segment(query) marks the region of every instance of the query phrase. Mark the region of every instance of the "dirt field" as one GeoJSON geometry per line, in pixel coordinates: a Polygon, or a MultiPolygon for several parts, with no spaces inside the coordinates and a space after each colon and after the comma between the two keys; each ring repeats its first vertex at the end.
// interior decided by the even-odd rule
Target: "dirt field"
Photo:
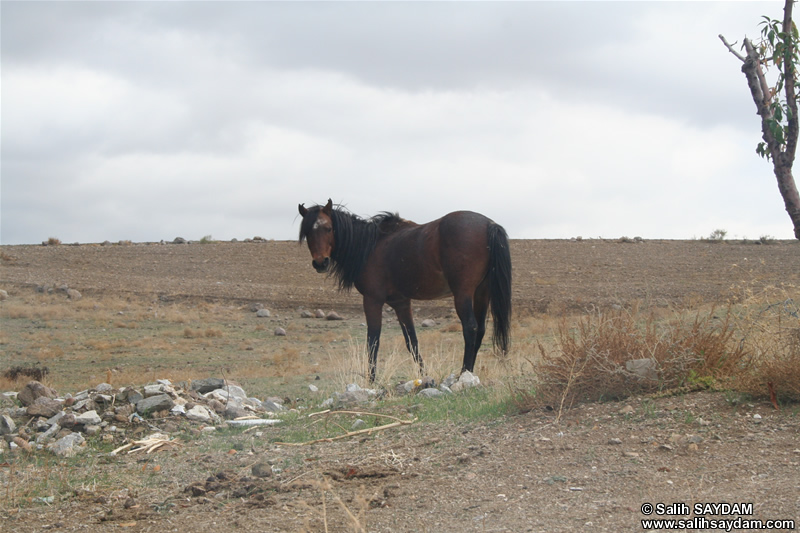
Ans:
{"type": "MultiPolygon", "coordinates": [[[[644,504],[705,503],[747,504],[705,519],[788,520],[800,521],[800,407],[788,407],[777,413],[769,402],[750,401],[724,393],[701,392],[660,398],[634,398],[625,402],[581,405],[557,421],[552,411],[539,410],[486,422],[415,424],[360,438],[296,447],[275,444],[268,432],[237,432],[216,440],[196,432],[181,448],[147,455],[93,456],[77,463],[46,459],[37,466],[56,479],[64,465],[91,473],[95,483],[72,484],[52,502],[0,507],[1,532],[68,531],[299,531],[630,531],[643,531],[641,520],[649,518],[688,519],[695,516],[675,507],[664,516],[642,514],[644,504]],[[268,477],[254,477],[252,467],[262,461],[281,468],[268,477]]],[[[87,300],[104,295],[150,295],[165,302],[261,302],[294,318],[296,309],[334,308],[361,321],[358,294],[337,294],[331,281],[313,271],[307,249],[291,242],[254,243],[21,246],[1,246],[0,288],[9,292],[9,302],[43,285],[77,288],[87,300]]],[[[618,242],[587,240],[579,241],[512,241],[515,316],[549,316],[633,303],[657,307],[725,302],[735,291],[780,283],[800,284],[800,245],[792,241],[765,245],[687,241],[618,242]]],[[[419,304],[418,317],[450,315],[450,301],[419,304]]],[[[392,414],[410,418],[418,407],[410,401],[407,412],[392,414]]],[[[0,474],[8,475],[15,461],[10,459],[0,474]]],[[[16,473],[33,483],[35,474],[16,473]]],[[[755,530],[740,523],[731,530],[755,530]]]]}
{"type": "MultiPolygon", "coordinates": [[[[213,300],[258,301],[277,309],[332,307],[361,312],[358,294],[338,294],[332,281],[312,270],[308,250],[294,242],[270,241],[261,243],[165,244],[54,246],[1,246],[8,259],[3,261],[0,282],[8,289],[46,284],[56,287],[66,285],[87,294],[98,292],[156,294],[166,298],[201,298],[213,300]]],[[[514,308],[517,313],[582,311],[593,306],[626,305],[636,300],[648,305],[724,300],[733,286],[740,284],[760,285],[800,279],[800,247],[795,241],[780,241],[769,245],[714,243],[703,241],[651,241],[632,243],[598,240],[514,240],[512,246],[514,308]]],[[[451,302],[444,300],[419,306],[450,310],[451,302]]]]}

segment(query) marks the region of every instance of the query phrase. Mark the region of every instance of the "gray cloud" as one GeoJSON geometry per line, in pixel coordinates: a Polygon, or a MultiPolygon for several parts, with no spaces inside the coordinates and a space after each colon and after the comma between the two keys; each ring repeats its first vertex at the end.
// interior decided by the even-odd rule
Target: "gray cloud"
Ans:
{"type": "Polygon", "coordinates": [[[726,225],[731,233],[790,235],[768,165],[753,156],[759,128],[739,65],[715,37],[723,32],[732,40],[757,31],[761,13],[781,14],[779,3],[617,2],[423,3],[303,2],[5,2],[2,20],[2,243],[35,242],[57,232],[63,240],[150,240],[186,236],[294,238],[295,205],[335,197],[363,216],[387,209],[424,221],[456,208],[480,209],[507,226],[513,237],[542,237],[623,233],[686,239],[726,225]]]}

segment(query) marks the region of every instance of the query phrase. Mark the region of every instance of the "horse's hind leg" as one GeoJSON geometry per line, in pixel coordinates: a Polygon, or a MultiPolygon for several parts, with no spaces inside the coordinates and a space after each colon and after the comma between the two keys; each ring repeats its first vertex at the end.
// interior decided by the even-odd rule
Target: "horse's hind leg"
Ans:
{"type": "Polygon", "coordinates": [[[462,324],[462,331],[465,345],[464,350],[464,356],[462,368],[462,372],[466,370],[473,372],[477,352],[479,325],[474,310],[472,298],[470,296],[456,299],[455,304],[456,310],[462,324]]]}
{"type": "Polygon", "coordinates": [[[486,331],[486,322],[490,300],[488,287],[488,283],[485,279],[476,289],[473,301],[473,307],[477,324],[476,338],[474,352],[470,366],[473,367],[479,350],[486,331]]]}
{"type": "Polygon", "coordinates": [[[419,352],[418,341],[415,330],[410,299],[399,303],[390,303],[394,309],[402,330],[407,350],[411,353],[414,360],[419,366],[421,374],[424,374],[424,366],[421,356],[419,352]]]}

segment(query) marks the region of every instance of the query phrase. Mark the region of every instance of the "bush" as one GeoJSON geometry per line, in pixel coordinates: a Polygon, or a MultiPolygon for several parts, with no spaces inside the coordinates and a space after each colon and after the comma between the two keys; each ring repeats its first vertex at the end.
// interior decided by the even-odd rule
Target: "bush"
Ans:
{"type": "Polygon", "coordinates": [[[706,240],[713,242],[723,242],[727,234],[727,230],[720,229],[713,230],[706,240]]]}
{"type": "Polygon", "coordinates": [[[757,292],[746,290],[741,291],[733,310],[732,319],[736,326],[738,342],[752,355],[752,365],[748,372],[740,376],[733,388],[758,398],[769,398],[776,402],[800,402],[800,308],[797,303],[800,292],[797,287],[787,285],[778,287],[768,287],[757,292]]]}
{"type": "Polygon", "coordinates": [[[732,375],[748,365],[749,357],[743,346],[732,341],[734,333],[726,312],[721,319],[712,313],[696,313],[693,319],[677,318],[662,322],[657,321],[653,315],[642,316],[637,312],[614,311],[596,313],[582,317],[572,328],[563,320],[557,332],[557,349],[552,354],[540,347],[542,356],[536,372],[539,380],[538,401],[547,403],[560,409],[570,406],[576,402],[621,399],[635,394],[655,392],[687,385],[694,387],[706,387],[732,375]],[[644,362],[638,371],[631,362],[637,360],[644,362]]]}

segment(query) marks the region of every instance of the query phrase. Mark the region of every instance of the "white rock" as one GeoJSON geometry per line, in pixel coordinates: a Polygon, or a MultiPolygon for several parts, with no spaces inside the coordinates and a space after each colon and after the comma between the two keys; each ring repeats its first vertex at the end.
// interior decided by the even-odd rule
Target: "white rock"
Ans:
{"type": "Polygon", "coordinates": [[[204,423],[208,423],[212,421],[212,418],[208,410],[203,406],[199,405],[195,405],[193,408],[187,411],[185,417],[191,420],[204,423]]]}
{"type": "Polygon", "coordinates": [[[85,438],[79,433],[74,432],[60,439],[47,447],[53,454],[65,457],[74,457],[79,451],[83,451],[82,445],[85,443],[85,438]]]}
{"type": "Polygon", "coordinates": [[[453,392],[457,392],[467,388],[475,387],[480,385],[480,379],[475,375],[468,371],[464,371],[459,378],[450,388],[453,392]]]}
{"type": "Polygon", "coordinates": [[[275,419],[246,419],[242,420],[229,420],[227,423],[232,426],[251,426],[270,425],[274,425],[282,422],[281,420],[275,419]]]}
{"type": "Polygon", "coordinates": [[[99,425],[102,421],[100,417],[95,410],[90,410],[75,417],[76,424],[81,424],[85,426],[94,425],[99,425]]]}

